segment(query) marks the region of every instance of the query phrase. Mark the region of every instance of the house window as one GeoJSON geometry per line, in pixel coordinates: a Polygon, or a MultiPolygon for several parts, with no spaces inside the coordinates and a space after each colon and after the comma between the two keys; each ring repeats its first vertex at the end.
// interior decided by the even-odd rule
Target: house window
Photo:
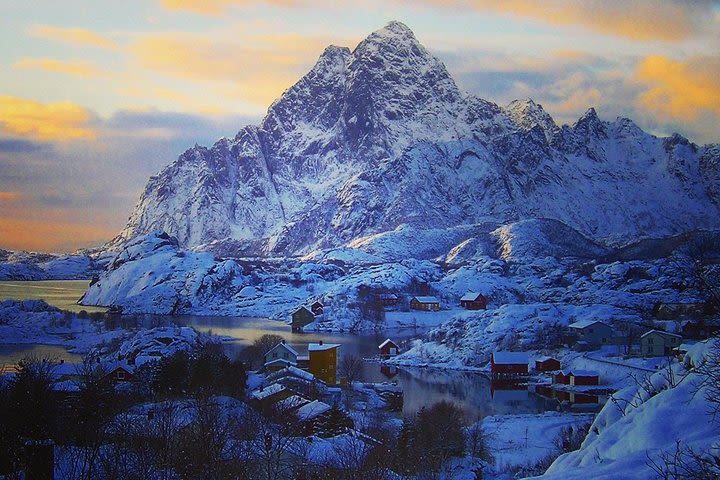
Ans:
{"type": "Polygon", "coordinates": [[[125,375],[123,371],[118,371],[117,374],[117,379],[119,380],[123,380],[125,379],[125,375]]]}
{"type": "Polygon", "coordinates": [[[275,353],[277,352],[273,353],[273,358],[275,358],[276,360],[277,356],[277,353],[275,353]]]}
{"type": "Polygon", "coordinates": [[[653,343],[654,345],[654,340],[653,338],[649,338],[648,341],[648,343],[652,345],[653,343]]]}

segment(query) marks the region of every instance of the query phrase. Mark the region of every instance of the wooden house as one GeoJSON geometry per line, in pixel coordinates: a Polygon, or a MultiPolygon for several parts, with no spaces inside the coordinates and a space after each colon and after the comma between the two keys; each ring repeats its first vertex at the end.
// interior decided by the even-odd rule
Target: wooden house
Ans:
{"type": "Polygon", "coordinates": [[[383,358],[387,358],[395,356],[399,353],[399,347],[396,343],[389,339],[387,339],[378,346],[380,354],[383,358]]]}
{"type": "Polygon", "coordinates": [[[570,385],[575,386],[580,386],[599,385],[599,376],[597,372],[584,370],[572,370],[570,376],[570,385]]]}
{"type": "Polygon", "coordinates": [[[311,312],[316,316],[322,315],[323,313],[324,305],[319,301],[315,301],[315,302],[311,304],[310,309],[311,312]]]}
{"type": "Polygon", "coordinates": [[[647,357],[667,356],[672,355],[673,350],[679,346],[682,340],[682,336],[677,334],[662,331],[653,329],[640,336],[641,351],[641,355],[647,357]]]}
{"type": "Polygon", "coordinates": [[[553,373],[552,378],[553,384],[558,384],[569,385],[570,381],[571,371],[569,370],[556,371],[558,372],[553,373]]]}
{"type": "Polygon", "coordinates": [[[297,351],[289,345],[282,341],[266,353],[264,357],[264,366],[266,371],[274,371],[291,366],[296,366],[298,361],[297,359],[299,355],[297,351]]]}
{"type": "Polygon", "coordinates": [[[305,306],[302,306],[292,313],[292,332],[302,332],[304,327],[315,321],[315,314],[309,309],[305,306]]]}
{"type": "Polygon", "coordinates": [[[587,349],[595,349],[608,344],[612,344],[613,334],[613,329],[609,324],[594,320],[584,320],[573,323],[568,327],[573,334],[576,343],[587,349]]]}
{"type": "Polygon", "coordinates": [[[380,293],[377,298],[383,306],[394,306],[398,304],[400,300],[400,297],[394,293],[380,293]]]}
{"type": "Polygon", "coordinates": [[[487,302],[486,298],[482,294],[475,292],[467,292],[460,300],[460,305],[464,308],[470,310],[478,310],[487,308],[487,302]]]}
{"type": "Polygon", "coordinates": [[[527,352],[515,352],[502,351],[498,352],[494,352],[491,359],[491,372],[493,376],[519,376],[528,374],[528,356],[527,352]]]}
{"type": "Polygon", "coordinates": [[[549,372],[559,370],[561,366],[560,361],[552,357],[546,356],[535,359],[535,372],[549,372]]]}
{"type": "Polygon", "coordinates": [[[111,362],[102,365],[102,367],[105,372],[104,378],[109,379],[112,383],[121,382],[128,382],[133,380],[134,371],[135,371],[134,367],[123,362],[111,362]]]}
{"type": "Polygon", "coordinates": [[[410,308],[414,310],[431,311],[440,311],[440,300],[433,296],[416,296],[411,298],[410,304],[410,308]]]}
{"type": "Polygon", "coordinates": [[[295,414],[301,426],[302,431],[307,435],[313,434],[316,430],[316,426],[322,422],[327,414],[332,408],[331,406],[323,402],[316,400],[303,405],[296,410],[295,414]]]}
{"type": "Polygon", "coordinates": [[[309,370],[315,377],[330,385],[337,385],[337,370],[340,344],[326,344],[321,340],[317,343],[311,343],[308,345],[309,363],[309,370]]]}
{"type": "Polygon", "coordinates": [[[250,403],[261,410],[265,413],[273,412],[274,404],[279,401],[289,397],[294,394],[279,383],[273,383],[273,384],[259,388],[250,393],[250,403]]]}

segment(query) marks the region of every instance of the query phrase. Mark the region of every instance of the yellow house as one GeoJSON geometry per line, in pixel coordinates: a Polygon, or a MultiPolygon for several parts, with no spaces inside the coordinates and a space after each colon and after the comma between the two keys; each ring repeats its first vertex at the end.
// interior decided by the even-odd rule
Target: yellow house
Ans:
{"type": "Polygon", "coordinates": [[[337,382],[337,370],[340,344],[325,344],[322,340],[317,343],[311,343],[308,345],[309,361],[309,370],[317,378],[330,385],[335,385],[337,382]]]}

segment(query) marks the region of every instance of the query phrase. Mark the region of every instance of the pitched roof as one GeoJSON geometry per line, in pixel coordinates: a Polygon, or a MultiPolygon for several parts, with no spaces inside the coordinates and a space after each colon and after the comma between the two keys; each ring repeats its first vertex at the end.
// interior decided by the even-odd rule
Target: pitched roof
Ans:
{"type": "Polygon", "coordinates": [[[296,313],[302,310],[304,310],[308,312],[310,314],[314,316],[316,315],[307,307],[308,306],[302,305],[293,312],[294,313],[296,313]]]}
{"type": "Polygon", "coordinates": [[[264,355],[266,355],[272,352],[276,349],[280,347],[284,347],[286,349],[295,356],[297,357],[299,354],[295,349],[288,344],[284,342],[280,342],[282,343],[279,343],[271,349],[264,355]]]}
{"type": "Polygon", "coordinates": [[[436,297],[432,296],[415,296],[414,299],[421,303],[439,303],[439,301],[436,297]]]}
{"type": "Polygon", "coordinates": [[[251,397],[260,400],[268,397],[277,393],[281,392],[286,389],[283,385],[275,383],[277,384],[272,384],[266,387],[262,388],[256,390],[251,393],[251,397]]]}
{"type": "Polygon", "coordinates": [[[536,357],[536,362],[545,362],[549,360],[554,360],[559,361],[553,357],[547,356],[542,356],[537,358],[536,357]]]}
{"type": "Polygon", "coordinates": [[[493,353],[493,362],[496,364],[528,364],[528,352],[516,352],[500,351],[493,353]]]}
{"type": "Polygon", "coordinates": [[[308,350],[309,352],[316,351],[322,351],[340,347],[341,345],[342,344],[320,343],[309,343],[308,346],[308,350]]]}
{"type": "Polygon", "coordinates": [[[570,375],[575,377],[592,376],[599,376],[598,372],[587,370],[571,370],[570,375]]]}
{"type": "Polygon", "coordinates": [[[315,400],[301,407],[297,410],[296,414],[299,419],[303,421],[311,420],[324,413],[328,411],[332,408],[331,406],[322,402],[315,400]]]}
{"type": "Polygon", "coordinates": [[[483,297],[484,298],[482,294],[477,292],[468,292],[459,300],[464,301],[477,301],[479,297],[483,297]]]}
{"type": "Polygon", "coordinates": [[[296,363],[286,359],[276,359],[265,363],[264,366],[267,367],[278,365],[283,365],[286,367],[294,365],[296,365],[296,363]]]}
{"type": "Polygon", "coordinates": [[[610,327],[611,326],[603,322],[596,320],[582,320],[577,322],[576,322],[569,325],[569,328],[572,328],[583,329],[587,327],[596,323],[599,323],[606,326],[610,327]]]}
{"type": "Polygon", "coordinates": [[[398,346],[395,342],[389,339],[387,339],[381,343],[378,347],[380,349],[384,348],[386,345],[391,344],[395,346],[396,347],[398,346]]]}
{"type": "Polygon", "coordinates": [[[655,329],[653,329],[641,335],[641,339],[653,333],[656,333],[662,336],[667,336],[671,337],[682,338],[682,336],[681,335],[668,332],[655,329]]]}

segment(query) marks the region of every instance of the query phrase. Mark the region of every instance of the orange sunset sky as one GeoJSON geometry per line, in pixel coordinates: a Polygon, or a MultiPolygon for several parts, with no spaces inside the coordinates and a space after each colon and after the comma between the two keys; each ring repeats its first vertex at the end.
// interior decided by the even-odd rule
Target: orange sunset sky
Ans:
{"type": "Polygon", "coordinates": [[[259,121],[271,102],[308,70],[329,43],[353,47],[364,37],[393,19],[406,23],[426,47],[442,60],[462,88],[503,106],[513,99],[532,97],[560,123],[572,123],[590,106],[596,107],[601,118],[630,117],[644,129],[660,136],[678,132],[698,143],[720,142],[720,7],[716,1],[590,0],[586,1],[394,0],[356,2],[296,0],[126,0],[121,2],[85,1],[0,0],[0,248],[62,252],[99,244],[113,237],[124,225],[148,177],[172,161],[186,148],[235,134],[245,124],[259,121]]]}

